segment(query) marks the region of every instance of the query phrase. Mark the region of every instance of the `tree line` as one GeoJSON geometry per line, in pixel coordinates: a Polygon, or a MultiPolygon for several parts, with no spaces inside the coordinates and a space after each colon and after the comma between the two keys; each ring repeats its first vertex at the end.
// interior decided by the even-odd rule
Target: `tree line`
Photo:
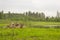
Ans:
{"type": "Polygon", "coordinates": [[[4,13],[4,11],[1,11],[0,14],[0,19],[4,19],[2,20],[6,19],[13,20],[19,21],[17,20],[26,21],[41,21],[54,22],[60,22],[60,14],[57,10],[57,14],[56,17],[52,17],[54,16],[50,17],[48,16],[47,18],[43,12],[32,12],[30,11],[22,13],[12,13],[9,11],[8,13],[4,13]]]}

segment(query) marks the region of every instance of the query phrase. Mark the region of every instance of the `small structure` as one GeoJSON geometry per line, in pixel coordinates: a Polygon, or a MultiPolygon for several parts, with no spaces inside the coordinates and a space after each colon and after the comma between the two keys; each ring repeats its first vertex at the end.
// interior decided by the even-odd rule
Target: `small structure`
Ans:
{"type": "Polygon", "coordinates": [[[14,23],[12,22],[11,24],[7,25],[7,28],[23,28],[24,26],[24,24],[20,23],[14,23]]]}

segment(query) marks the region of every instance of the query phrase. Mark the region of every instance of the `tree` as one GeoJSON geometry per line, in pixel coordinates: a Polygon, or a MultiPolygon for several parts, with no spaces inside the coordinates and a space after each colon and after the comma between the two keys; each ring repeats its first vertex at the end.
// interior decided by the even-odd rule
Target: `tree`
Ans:
{"type": "Polygon", "coordinates": [[[45,14],[42,12],[41,14],[41,18],[45,18],[45,14]]]}
{"type": "Polygon", "coordinates": [[[4,18],[3,17],[3,11],[1,11],[0,14],[0,19],[4,18]]]}
{"type": "Polygon", "coordinates": [[[53,17],[50,17],[49,21],[53,21],[51,22],[55,21],[55,17],[51,16],[53,17]]]}
{"type": "Polygon", "coordinates": [[[26,11],[26,16],[28,16],[28,13],[26,11]]]}
{"type": "Polygon", "coordinates": [[[47,17],[45,19],[46,21],[50,21],[48,20],[51,18],[47,17]]]}
{"type": "Polygon", "coordinates": [[[8,17],[11,18],[11,14],[9,10],[8,15],[8,17]]]}
{"type": "Polygon", "coordinates": [[[57,10],[57,18],[60,18],[60,14],[57,10]]]}
{"type": "Polygon", "coordinates": [[[30,11],[28,11],[28,16],[31,16],[32,14],[32,12],[30,11]]]}

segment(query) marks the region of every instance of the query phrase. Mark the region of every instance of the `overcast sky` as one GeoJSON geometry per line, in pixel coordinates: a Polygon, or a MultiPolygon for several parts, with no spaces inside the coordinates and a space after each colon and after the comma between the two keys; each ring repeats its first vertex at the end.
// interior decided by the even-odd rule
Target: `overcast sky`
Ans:
{"type": "Polygon", "coordinates": [[[0,11],[3,10],[6,12],[10,11],[13,12],[19,12],[32,11],[44,12],[46,15],[47,16],[56,16],[57,9],[59,12],[60,8],[60,0],[0,0],[0,11]]]}

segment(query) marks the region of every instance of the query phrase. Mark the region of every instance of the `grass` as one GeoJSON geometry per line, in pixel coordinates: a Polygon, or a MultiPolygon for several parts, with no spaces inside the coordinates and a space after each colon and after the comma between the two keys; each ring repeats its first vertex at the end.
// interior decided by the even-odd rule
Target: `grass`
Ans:
{"type": "Polygon", "coordinates": [[[23,23],[29,25],[29,24],[34,25],[60,25],[60,22],[39,22],[27,21],[16,21],[4,20],[0,20],[0,25],[8,24],[12,22],[16,22],[23,23]]]}
{"type": "MultiPolygon", "coordinates": [[[[24,23],[26,27],[27,28],[21,28],[23,29],[18,28],[14,28],[10,29],[11,28],[7,29],[9,28],[2,28],[4,29],[0,28],[0,40],[60,40],[60,29],[58,28],[59,29],[55,28],[57,29],[51,28],[29,28],[30,25],[60,25],[60,22],[36,22],[28,21],[30,22],[26,21],[28,22],[17,21],[13,21],[13,22],[17,22],[24,23]]],[[[0,27],[3,26],[3,27],[6,26],[6,25],[11,23],[12,21],[5,20],[7,21],[3,20],[1,21],[0,19],[0,27]]]]}
{"type": "Polygon", "coordinates": [[[33,25],[60,25],[60,22],[29,22],[33,25]]]}
{"type": "Polygon", "coordinates": [[[0,39],[2,40],[6,39],[7,40],[18,40],[16,39],[21,40],[60,40],[60,29],[51,29],[39,28],[24,28],[22,29],[0,29],[0,39]]]}

